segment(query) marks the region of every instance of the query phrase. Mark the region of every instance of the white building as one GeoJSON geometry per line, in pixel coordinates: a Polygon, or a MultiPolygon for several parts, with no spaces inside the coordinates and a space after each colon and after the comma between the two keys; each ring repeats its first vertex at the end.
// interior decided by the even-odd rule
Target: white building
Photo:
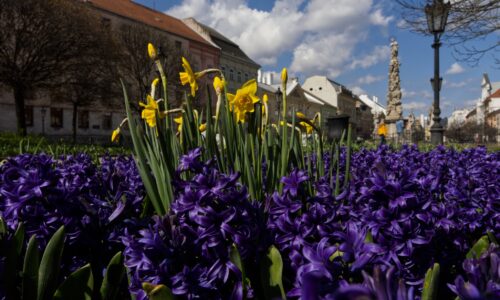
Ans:
{"type": "Polygon", "coordinates": [[[371,112],[376,116],[382,113],[382,114],[386,115],[386,111],[385,107],[381,105],[378,101],[378,97],[374,96],[371,97],[365,94],[363,94],[358,97],[365,103],[365,104],[371,108],[371,112]]]}
{"type": "MultiPolygon", "coordinates": [[[[290,78],[288,83],[286,92],[287,98],[287,115],[291,120],[293,112],[300,112],[306,115],[310,119],[314,118],[315,114],[319,112],[321,114],[323,125],[327,118],[336,115],[337,111],[336,107],[332,106],[323,99],[315,95],[310,93],[302,87],[298,81],[298,78],[290,78]]],[[[281,91],[281,83],[277,81],[274,81],[274,72],[261,72],[259,69],[257,80],[258,78],[258,92],[257,94],[260,98],[265,92],[268,96],[268,107],[270,115],[270,121],[275,122],[281,112],[281,101],[278,96],[278,92],[282,93],[285,91],[281,91]]]]}
{"type": "Polygon", "coordinates": [[[460,109],[452,112],[451,116],[448,119],[448,127],[456,125],[461,125],[465,123],[467,115],[470,111],[470,109],[460,109]]]}

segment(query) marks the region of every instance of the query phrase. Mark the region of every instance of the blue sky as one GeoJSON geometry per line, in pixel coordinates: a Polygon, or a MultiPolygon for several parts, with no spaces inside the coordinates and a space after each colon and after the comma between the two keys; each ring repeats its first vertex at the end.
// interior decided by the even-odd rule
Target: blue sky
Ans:
{"type": "MultiPolygon", "coordinates": [[[[136,2],[149,6],[178,18],[194,17],[201,22],[213,27],[237,43],[252,58],[262,65],[264,71],[279,71],[286,66],[292,75],[298,76],[301,83],[310,75],[324,75],[347,86],[358,94],[362,93],[377,96],[382,104],[386,104],[390,38],[395,38],[399,44],[400,72],[405,115],[410,112],[427,114],[432,102],[432,90],[429,80],[433,73],[433,59],[432,38],[415,34],[399,27],[401,20],[392,0],[278,0],[274,1],[256,0],[137,0],[136,2]]],[[[469,107],[480,97],[480,84],[483,73],[488,73],[492,81],[500,81],[500,72],[491,55],[486,55],[477,66],[470,66],[466,63],[456,61],[452,54],[452,49],[444,44],[441,48],[441,74],[444,80],[441,96],[442,117],[447,116],[455,109],[469,107]]],[[[483,42],[479,41],[470,45],[481,46],[483,42]]]]}

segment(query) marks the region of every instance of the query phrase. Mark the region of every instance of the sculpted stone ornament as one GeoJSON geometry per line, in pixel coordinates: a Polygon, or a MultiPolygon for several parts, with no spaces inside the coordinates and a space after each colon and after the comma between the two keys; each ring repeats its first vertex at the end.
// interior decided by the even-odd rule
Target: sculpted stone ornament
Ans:
{"type": "Polygon", "coordinates": [[[389,67],[389,79],[387,101],[387,116],[386,120],[390,122],[402,119],[402,105],[401,100],[402,96],[400,80],[399,72],[399,68],[400,64],[398,58],[398,44],[396,40],[392,38],[391,43],[391,59],[389,67]]]}

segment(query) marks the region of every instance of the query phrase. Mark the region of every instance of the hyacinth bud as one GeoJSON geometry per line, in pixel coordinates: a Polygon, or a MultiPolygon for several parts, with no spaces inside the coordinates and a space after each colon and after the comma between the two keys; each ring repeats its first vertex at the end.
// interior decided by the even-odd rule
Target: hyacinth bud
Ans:
{"type": "Polygon", "coordinates": [[[156,87],[157,86],[159,82],[159,78],[155,78],[152,83],[152,86],[156,87]]]}
{"type": "Polygon", "coordinates": [[[148,53],[149,57],[153,60],[156,60],[157,58],[157,51],[153,44],[149,43],[148,44],[148,53]]]}
{"type": "Polygon", "coordinates": [[[286,85],[288,80],[288,76],[287,69],[285,68],[283,68],[281,74],[281,80],[283,85],[286,85]]]}

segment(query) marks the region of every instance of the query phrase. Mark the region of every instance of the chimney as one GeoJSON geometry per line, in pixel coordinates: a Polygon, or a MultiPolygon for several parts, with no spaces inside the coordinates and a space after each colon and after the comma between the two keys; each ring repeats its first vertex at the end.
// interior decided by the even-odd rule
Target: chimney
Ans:
{"type": "Polygon", "coordinates": [[[273,84],[273,74],[272,72],[268,72],[267,74],[268,78],[268,84],[271,85],[273,84]]]}
{"type": "Polygon", "coordinates": [[[294,83],[298,83],[298,77],[293,77],[292,79],[291,77],[291,82],[294,83]]]}
{"type": "Polygon", "coordinates": [[[262,73],[261,69],[259,69],[257,75],[257,81],[258,83],[262,83],[263,82],[262,77],[262,73]]]}

